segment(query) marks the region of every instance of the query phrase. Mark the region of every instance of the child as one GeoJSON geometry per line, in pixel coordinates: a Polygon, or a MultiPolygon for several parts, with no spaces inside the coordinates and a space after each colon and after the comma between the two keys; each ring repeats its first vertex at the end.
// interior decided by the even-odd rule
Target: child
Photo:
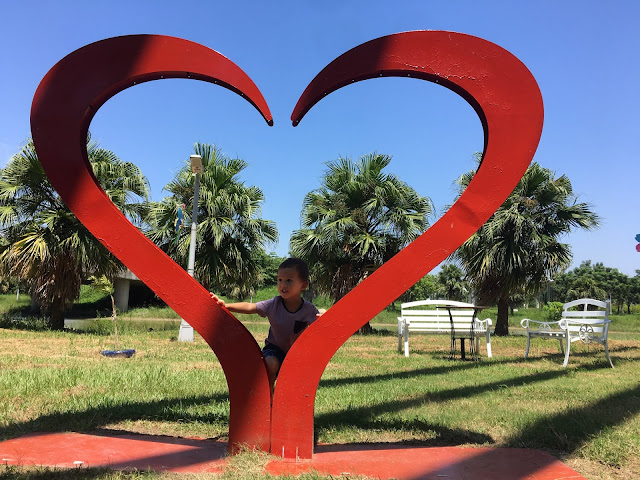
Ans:
{"type": "Polygon", "coordinates": [[[212,293],[212,297],[233,313],[257,314],[268,318],[270,325],[269,332],[262,350],[272,394],[276,378],[281,365],[289,349],[305,328],[321,315],[320,311],[312,304],[302,298],[302,292],[309,287],[309,269],[303,260],[295,258],[288,258],[278,267],[277,286],[279,295],[267,300],[256,303],[243,302],[226,304],[212,293]]]}

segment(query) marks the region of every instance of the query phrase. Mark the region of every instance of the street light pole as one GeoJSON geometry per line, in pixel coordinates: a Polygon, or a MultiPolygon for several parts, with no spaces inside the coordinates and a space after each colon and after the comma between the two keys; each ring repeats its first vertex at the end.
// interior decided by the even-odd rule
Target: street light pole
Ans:
{"type": "MultiPolygon", "coordinates": [[[[191,155],[190,158],[191,169],[195,176],[194,199],[192,213],[191,232],[189,253],[188,262],[188,273],[194,278],[197,225],[198,204],[200,181],[200,175],[203,170],[202,163],[202,159],[200,155],[191,155]]],[[[194,337],[193,328],[182,318],[179,332],[178,341],[182,341],[193,342],[194,337]]]]}
{"type": "Polygon", "coordinates": [[[197,227],[197,222],[198,206],[197,204],[199,196],[200,173],[196,173],[195,178],[194,199],[194,203],[192,213],[191,233],[189,254],[188,263],[188,271],[189,275],[194,276],[195,260],[196,241],[197,227]]]}

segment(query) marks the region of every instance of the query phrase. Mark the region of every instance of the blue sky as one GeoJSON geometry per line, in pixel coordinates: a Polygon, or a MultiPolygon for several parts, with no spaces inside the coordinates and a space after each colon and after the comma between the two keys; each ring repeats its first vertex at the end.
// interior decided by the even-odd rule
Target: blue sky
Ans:
{"type": "Polygon", "coordinates": [[[639,67],[640,36],[637,30],[640,8],[635,1],[399,1],[254,2],[246,1],[37,1],[0,3],[0,162],[4,165],[30,135],[29,115],[32,97],[42,77],[60,58],[89,43],[113,36],[144,33],[171,35],[198,42],[220,52],[241,67],[261,89],[274,117],[275,125],[269,128],[252,106],[238,96],[215,85],[190,80],[163,80],[136,86],[117,95],[101,108],[90,126],[93,137],[124,160],[138,164],[150,180],[154,200],[167,195],[162,189],[192,152],[194,142],[215,143],[228,155],[241,157],[250,164],[241,177],[247,184],[260,186],[267,197],[262,216],[277,222],[281,240],[271,249],[286,256],[290,232],[298,227],[303,195],[318,187],[327,162],[341,156],[357,157],[373,151],[393,155],[389,170],[434,201],[438,217],[454,197],[454,178],[473,167],[473,153],[482,150],[483,130],[474,110],[457,95],[437,85],[413,79],[376,79],[347,86],[319,102],[295,129],[291,126],[290,115],[303,89],[326,64],[350,48],[377,37],[407,30],[449,30],[482,37],[512,52],[530,69],[540,86],[545,106],[545,125],[535,161],[570,178],[580,201],[590,202],[603,221],[597,231],[572,233],[563,240],[572,245],[575,266],[588,259],[633,275],[640,263],[634,236],[640,232],[640,219],[637,210],[640,140],[638,114],[640,110],[639,67]]]}

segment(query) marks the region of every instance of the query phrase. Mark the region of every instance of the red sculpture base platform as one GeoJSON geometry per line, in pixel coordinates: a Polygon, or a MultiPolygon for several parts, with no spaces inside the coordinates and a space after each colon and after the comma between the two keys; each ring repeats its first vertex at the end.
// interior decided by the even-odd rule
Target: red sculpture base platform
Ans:
{"type": "MultiPolygon", "coordinates": [[[[362,475],[383,479],[396,479],[515,480],[548,480],[561,478],[586,479],[545,451],[531,449],[505,448],[424,447],[383,444],[360,444],[356,445],[318,445],[312,459],[297,462],[288,460],[271,460],[264,469],[271,474],[294,475],[312,470],[326,475],[362,475]]],[[[194,439],[132,434],[106,435],[71,433],[34,433],[0,443],[0,458],[5,465],[34,465],[64,468],[106,467],[117,470],[145,470],[202,473],[221,473],[227,465],[227,443],[205,439],[194,439]]]]}

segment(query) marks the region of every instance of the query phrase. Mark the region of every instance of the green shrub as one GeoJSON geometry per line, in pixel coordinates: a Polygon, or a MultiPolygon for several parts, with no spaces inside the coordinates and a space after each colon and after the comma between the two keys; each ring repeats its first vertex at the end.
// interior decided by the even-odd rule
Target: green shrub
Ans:
{"type": "Polygon", "coordinates": [[[46,331],[50,330],[50,326],[48,318],[40,316],[30,316],[24,317],[6,313],[0,317],[0,328],[13,329],[18,329],[34,331],[46,331]]]}
{"type": "Polygon", "coordinates": [[[112,318],[97,318],[91,322],[85,329],[86,333],[91,333],[97,335],[110,335],[114,333],[114,326],[112,318]]]}
{"type": "Polygon", "coordinates": [[[562,317],[563,303],[559,302],[549,302],[544,305],[543,309],[545,312],[545,319],[552,321],[559,321],[562,317]]]}

